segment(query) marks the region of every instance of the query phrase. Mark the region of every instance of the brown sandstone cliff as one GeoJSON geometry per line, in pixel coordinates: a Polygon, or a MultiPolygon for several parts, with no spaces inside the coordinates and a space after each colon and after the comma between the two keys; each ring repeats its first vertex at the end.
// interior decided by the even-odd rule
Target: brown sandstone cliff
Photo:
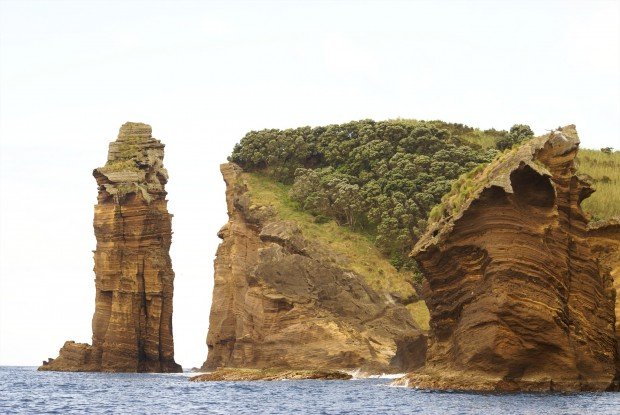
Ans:
{"type": "Polygon", "coordinates": [[[593,251],[597,256],[601,273],[609,272],[613,279],[613,286],[616,293],[615,314],[616,321],[615,328],[619,358],[617,362],[618,372],[620,374],[620,217],[615,217],[608,220],[588,223],[588,234],[590,243],[593,251]]]}
{"type": "Polygon", "coordinates": [[[269,207],[253,205],[238,166],[229,163],[220,166],[227,186],[226,193],[229,221],[218,234],[222,239],[214,265],[215,279],[207,342],[209,353],[202,370],[211,370],[219,367],[315,369],[327,368],[348,369],[360,368],[369,372],[392,372],[416,368],[424,363],[426,340],[403,305],[391,303],[370,288],[359,275],[338,265],[338,261],[328,247],[307,239],[293,222],[278,220],[269,207]]]}
{"type": "Polygon", "coordinates": [[[446,210],[441,219],[431,225],[414,249],[413,254],[426,278],[427,302],[431,316],[427,366],[421,371],[410,375],[397,382],[411,387],[474,390],[604,390],[617,388],[615,362],[617,356],[614,332],[614,292],[609,274],[600,270],[586,228],[587,220],[579,204],[593,192],[587,183],[575,174],[574,158],[578,150],[579,140],[574,126],[568,126],[541,137],[534,139],[507,154],[461,185],[460,191],[445,200],[446,210]]]}
{"type": "Polygon", "coordinates": [[[181,368],[174,360],[172,329],[172,303],[174,275],[169,254],[171,239],[171,215],[167,210],[165,185],[168,178],[167,171],[163,166],[164,144],[151,136],[151,126],[140,123],[126,123],[120,128],[118,139],[110,144],[107,165],[92,171],[98,185],[98,203],[95,207],[94,224],[97,246],[94,256],[95,264],[96,307],[92,323],[93,330],[92,345],[66,342],[57,358],[44,363],[38,370],[79,371],[150,372],[180,372],[181,368]]]}

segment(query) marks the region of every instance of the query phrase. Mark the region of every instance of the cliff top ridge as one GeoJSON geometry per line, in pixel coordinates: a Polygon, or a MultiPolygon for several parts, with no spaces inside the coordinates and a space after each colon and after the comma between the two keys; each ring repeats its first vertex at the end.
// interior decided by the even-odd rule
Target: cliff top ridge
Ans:
{"type": "Polygon", "coordinates": [[[558,156],[567,156],[570,160],[574,159],[580,142],[575,125],[567,125],[542,136],[533,138],[520,145],[515,147],[500,155],[488,165],[481,165],[477,168],[463,175],[455,181],[450,192],[443,197],[441,203],[432,210],[429,219],[429,226],[414,247],[411,254],[413,256],[427,248],[440,242],[449,234],[455,223],[480,196],[484,190],[495,186],[503,189],[508,193],[513,193],[511,178],[511,173],[518,168],[525,165],[546,176],[552,176],[548,162],[558,156]]]}

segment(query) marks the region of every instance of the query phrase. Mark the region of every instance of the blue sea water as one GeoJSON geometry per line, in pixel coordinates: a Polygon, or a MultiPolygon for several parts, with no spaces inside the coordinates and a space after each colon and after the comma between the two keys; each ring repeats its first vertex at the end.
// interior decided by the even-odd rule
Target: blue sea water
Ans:
{"type": "Polygon", "coordinates": [[[100,414],[342,414],[480,414],[488,415],[502,414],[620,414],[620,393],[541,394],[480,394],[420,391],[412,389],[389,387],[390,379],[364,379],[345,381],[210,382],[188,382],[189,374],[122,374],[37,372],[35,367],[0,367],[0,413],[38,414],[42,413],[65,414],[95,413],[100,414]]]}

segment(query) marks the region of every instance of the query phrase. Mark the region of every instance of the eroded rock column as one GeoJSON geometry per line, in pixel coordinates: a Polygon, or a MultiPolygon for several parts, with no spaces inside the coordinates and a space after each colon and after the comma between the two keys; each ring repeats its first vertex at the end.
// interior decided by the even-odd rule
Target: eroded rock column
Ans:
{"type": "Polygon", "coordinates": [[[110,143],[107,164],[92,171],[98,185],[98,203],[95,207],[94,226],[97,244],[94,254],[95,265],[96,307],[92,323],[93,329],[92,346],[66,342],[59,357],[43,365],[40,370],[142,372],[181,372],[181,366],[175,363],[172,330],[173,273],[169,251],[171,240],[171,221],[172,215],[168,213],[165,186],[169,175],[163,166],[164,144],[151,136],[151,126],[140,123],[126,123],[120,129],[118,139],[110,143]]]}

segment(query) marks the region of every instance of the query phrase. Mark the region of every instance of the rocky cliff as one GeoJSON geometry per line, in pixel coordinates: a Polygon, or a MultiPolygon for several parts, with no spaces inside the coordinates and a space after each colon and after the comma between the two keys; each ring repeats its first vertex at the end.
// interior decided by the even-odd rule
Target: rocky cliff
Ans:
{"type": "Polygon", "coordinates": [[[229,162],[220,167],[227,187],[226,196],[229,221],[218,234],[222,239],[214,265],[215,279],[207,342],[209,353],[202,370],[209,370],[221,367],[313,369],[329,368],[346,369],[360,368],[369,372],[390,372],[416,368],[424,363],[426,340],[406,309],[374,291],[354,272],[341,266],[335,253],[326,245],[307,239],[294,222],[279,220],[272,208],[254,204],[243,180],[241,168],[229,162]]]}
{"type": "Polygon", "coordinates": [[[167,171],[163,166],[164,144],[151,136],[151,126],[140,123],[125,123],[120,129],[118,139],[110,143],[107,164],[92,171],[98,185],[98,203],[95,207],[94,224],[97,246],[94,252],[96,297],[92,324],[93,330],[92,345],[66,342],[57,358],[44,363],[39,370],[139,372],[181,372],[181,367],[175,363],[172,332],[172,303],[174,275],[169,254],[171,239],[171,216],[168,212],[165,187],[168,177],[167,171]]]}
{"type": "Polygon", "coordinates": [[[620,217],[615,217],[608,220],[588,223],[588,234],[590,243],[593,251],[597,256],[601,274],[609,272],[613,279],[613,286],[616,293],[615,314],[616,321],[615,328],[618,350],[618,373],[620,373],[620,217]]]}
{"type": "Polygon", "coordinates": [[[412,387],[474,390],[604,390],[617,388],[615,362],[617,356],[614,332],[614,291],[609,273],[600,267],[586,230],[587,220],[579,204],[593,192],[586,181],[576,175],[574,161],[580,143],[574,126],[567,126],[530,141],[459,182],[444,200],[443,214],[427,231],[414,248],[413,254],[426,278],[427,302],[431,315],[428,357],[425,369],[409,375],[398,382],[412,387]]]}

